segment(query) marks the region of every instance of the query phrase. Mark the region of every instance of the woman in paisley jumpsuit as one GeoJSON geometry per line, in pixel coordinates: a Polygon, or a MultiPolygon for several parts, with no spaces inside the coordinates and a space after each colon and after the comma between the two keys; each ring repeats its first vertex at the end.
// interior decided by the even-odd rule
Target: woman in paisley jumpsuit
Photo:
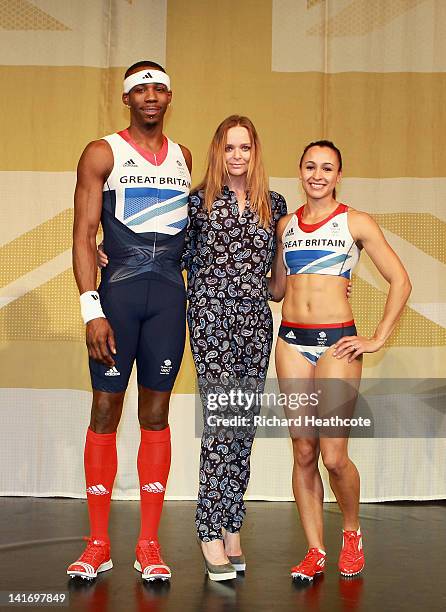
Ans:
{"type": "Polygon", "coordinates": [[[285,199],[279,194],[269,191],[256,129],[247,117],[231,116],[224,120],[217,129],[209,150],[207,171],[202,182],[189,198],[189,222],[184,261],[188,271],[188,320],[191,348],[196,368],[204,418],[204,430],[202,436],[196,526],[205,559],[217,566],[233,561],[236,569],[244,569],[239,533],[246,512],[243,497],[248,484],[250,472],[250,455],[255,433],[252,417],[259,410],[259,406],[229,405],[224,412],[210,403],[209,398],[240,389],[250,392],[263,392],[272,344],[273,330],[272,316],[268,303],[268,280],[266,276],[271,268],[276,247],[275,232],[277,221],[287,212],[285,199]],[[221,415],[225,417],[245,417],[247,425],[216,426],[212,418],[221,415]]]}

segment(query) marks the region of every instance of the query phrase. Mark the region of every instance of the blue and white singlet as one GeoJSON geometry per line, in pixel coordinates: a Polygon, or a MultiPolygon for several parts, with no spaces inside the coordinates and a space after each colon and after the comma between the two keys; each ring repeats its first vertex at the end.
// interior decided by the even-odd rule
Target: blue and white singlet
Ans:
{"type": "Polygon", "coordinates": [[[161,150],[155,154],[146,151],[133,142],[127,130],[104,137],[113,151],[114,167],[103,187],[103,204],[101,221],[104,233],[104,249],[109,258],[109,263],[102,273],[102,281],[108,283],[133,278],[144,273],[175,284],[183,284],[180,268],[180,261],[183,249],[187,223],[187,203],[191,181],[190,174],[180,147],[165,136],[161,150]]]}
{"type": "Polygon", "coordinates": [[[350,279],[353,269],[359,260],[360,250],[352,237],[348,227],[348,206],[340,204],[330,216],[316,224],[306,224],[302,222],[302,217],[304,206],[300,207],[292,217],[285,228],[282,239],[283,245],[283,258],[286,269],[287,275],[304,274],[317,274],[339,276],[350,279]]]}

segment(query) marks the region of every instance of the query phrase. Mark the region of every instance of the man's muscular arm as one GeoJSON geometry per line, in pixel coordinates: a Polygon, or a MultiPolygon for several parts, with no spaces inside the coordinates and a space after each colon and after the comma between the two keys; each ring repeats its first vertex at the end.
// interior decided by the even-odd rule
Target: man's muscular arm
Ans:
{"type": "Polygon", "coordinates": [[[113,165],[113,157],[109,145],[104,141],[95,141],[88,145],[80,158],[77,170],[77,180],[74,198],[73,256],[73,263],[74,273],[80,294],[96,289],[96,237],[101,217],[103,185],[113,165]]]}
{"type": "MultiPolygon", "coordinates": [[[[96,237],[100,221],[102,206],[102,192],[104,183],[110,173],[113,166],[113,156],[109,145],[104,141],[96,141],[89,144],[84,151],[79,162],[77,172],[77,181],[74,200],[73,255],[73,267],[77,285],[81,295],[87,291],[96,291],[96,237]]],[[[110,366],[115,364],[110,352],[116,353],[113,332],[106,318],[95,318],[86,324],[86,340],[90,357],[110,366]]]]}

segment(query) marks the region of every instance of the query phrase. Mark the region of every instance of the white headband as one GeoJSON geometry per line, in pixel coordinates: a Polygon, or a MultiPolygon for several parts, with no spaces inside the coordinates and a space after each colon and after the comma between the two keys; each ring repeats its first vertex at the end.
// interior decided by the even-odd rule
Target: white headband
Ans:
{"type": "Polygon", "coordinates": [[[129,93],[132,88],[137,85],[142,84],[153,83],[157,83],[164,84],[170,92],[170,80],[169,76],[165,73],[161,71],[154,69],[145,69],[138,72],[132,74],[125,79],[123,85],[123,93],[125,94],[129,93]]]}

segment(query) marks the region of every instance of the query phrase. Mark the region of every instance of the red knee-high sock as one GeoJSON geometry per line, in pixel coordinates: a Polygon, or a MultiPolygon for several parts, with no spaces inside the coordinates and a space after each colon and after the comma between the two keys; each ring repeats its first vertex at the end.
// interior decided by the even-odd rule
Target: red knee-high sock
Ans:
{"type": "Polygon", "coordinates": [[[117,470],[116,432],[103,434],[96,433],[89,428],[87,432],[84,456],[84,462],[91,535],[95,539],[108,540],[108,524],[112,489],[117,470]]]}
{"type": "Polygon", "coordinates": [[[141,429],[141,440],[138,454],[137,463],[140,486],[141,508],[141,525],[139,539],[147,540],[156,540],[163,505],[165,490],[169,473],[171,457],[171,444],[170,431],[169,426],[163,430],[156,431],[141,429]]]}

